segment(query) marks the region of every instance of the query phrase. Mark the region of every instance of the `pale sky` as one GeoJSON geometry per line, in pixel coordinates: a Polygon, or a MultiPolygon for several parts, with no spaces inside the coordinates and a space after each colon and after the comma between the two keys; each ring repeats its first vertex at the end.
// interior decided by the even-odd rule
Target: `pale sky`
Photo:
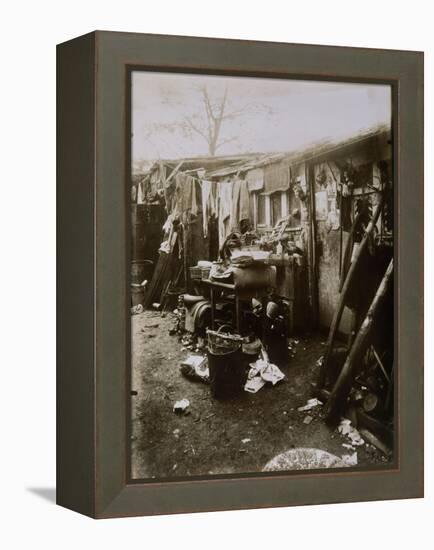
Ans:
{"type": "Polygon", "coordinates": [[[191,137],[186,137],[181,130],[181,123],[187,116],[197,127],[206,128],[205,108],[201,89],[205,86],[211,99],[219,105],[227,88],[227,112],[242,112],[235,118],[223,121],[219,141],[231,140],[217,151],[218,156],[251,152],[290,152],[315,141],[346,138],[381,124],[391,125],[391,90],[389,86],[288,80],[263,78],[208,76],[134,71],[132,79],[132,162],[189,157],[209,154],[207,143],[200,135],[192,133],[191,137]]]}

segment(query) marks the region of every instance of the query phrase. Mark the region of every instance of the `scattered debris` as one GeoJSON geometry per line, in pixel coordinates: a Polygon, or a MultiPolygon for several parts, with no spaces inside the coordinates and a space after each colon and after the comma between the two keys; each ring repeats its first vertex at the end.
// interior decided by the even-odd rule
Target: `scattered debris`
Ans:
{"type": "Polygon", "coordinates": [[[299,343],[299,340],[295,339],[289,339],[288,342],[288,350],[290,354],[290,358],[294,358],[297,351],[296,347],[299,343]]]}
{"type": "Polygon", "coordinates": [[[181,339],[181,343],[183,347],[183,348],[191,350],[193,350],[194,347],[193,338],[192,336],[188,334],[189,335],[184,335],[181,339]]]}
{"type": "Polygon", "coordinates": [[[205,349],[206,345],[206,342],[204,338],[199,336],[197,340],[197,345],[196,343],[197,348],[201,350],[205,349]]]}
{"type": "Polygon", "coordinates": [[[242,439],[241,441],[244,445],[245,444],[251,441],[251,439],[249,438],[244,438],[246,439],[242,439]]]}
{"type": "Polygon", "coordinates": [[[312,416],[308,415],[304,418],[303,423],[308,425],[312,422],[313,418],[312,416]]]}
{"type": "Polygon", "coordinates": [[[271,383],[273,386],[284,378],[285,376],[279,368],[275,365],[271,363],[267,363],[265,364],[261,364],[260,369],[260,374],[263,379],[267,382],[271,383]]]}
{"type": "Polygon", "coordinates": [[[306,405],[302,406],[297,408],[298,411],[307,411],[312,409],[318,406],[322,406],[324,404],[316,398],[313,398],[308,400],[306,405]]]}
{"type": "Polygon", "coordinates": [[[357,452],[352,453],[354,454],[348,455],[344,455],[342,456],[342,460],[345,464],[346,465],[350,467],[353,466],[357,466],[358,462],[357,456],[357,452]]]}
{"type": "Polygon", "coordinates": [[[260,377],[262,376],[255,376],[253,377],[248,379],[245,384],[244,389],[247,392],[252,393],[256,393],[264,386],[266,382],[260,377]]]}
{"type": "Polygon", "coordinates": [[[316,362],[315,365],[317,367],[322,367],[324,362],[324,356],[320,356],[316,362]]]}
{"type": "Polygon", "coordinates": [[[255,393],[261,389],[265,384],[267,382],[271,383],[273,386],[283,379],[285,376],[276,365],[269,362],[267,357],[262,350],[261,357],[255,363],[251,363],[247,381],[244,387],[245,391],[251,393],[255,393]]]}
{"type": "Polygon", "coordinates": [[[173,410],[176,414],[185,414],[186,411],[190,404],[189,400],[184,398],[174,403],[173,410]]]}
{"type": "Polygon", "coordinates": [[[347,449],[353,451],[355,450],[354,446],[350,444],[344,443],[342,443],[342,446],[347,449]]]}
{"type": "Polygon", "coordinates": [[[135,306],[131,307],[131,311],[130,309],[132,315],[136,315],[142,313],[143,313],[144,309],[142,304],[138,304],[135,306]]]}
{"type": "Polygon", "coordinates": [[[365,443],[358,430],[351,425],[351,420],[343,418],[337,429],[340,434],[349,438],[353,446],[359,446],[365,443]]]}
{"type": "Polygon", "coordinates": [[[181,363],[180,370],[182,375],[194,381],[200,381],[204,383],[209,384],[209,370],[206,357],[199,355],[191,355],[181,363]]]}
{"type": "Polygon", "coordinates": [[[364,399],[364,395],[362,391],[358,389],[351,393],[351,397],[352,401],[356,402],[356,403],[364,399]]]}

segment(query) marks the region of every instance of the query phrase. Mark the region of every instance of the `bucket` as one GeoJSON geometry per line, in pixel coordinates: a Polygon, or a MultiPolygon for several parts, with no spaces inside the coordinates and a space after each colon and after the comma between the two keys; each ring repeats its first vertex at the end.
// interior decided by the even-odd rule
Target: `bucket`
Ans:
{"type": "Polygon", "coordinates": [[[289,359],[287,329],[287,323],[283,318],[279,317],[275,319],[271,319],[267,316],[263,322],[263,344],[269,356],[270,362],[280,367],[284,367],[288,365],[289,359]]]}
{"type": "Polygon", "coordinates": [[[210,386],[211,395],[217,399],[226,399],[238,395],[242,390],[246,380],[246,372],[245,363],[242,351],[242,338],[230,335],[226,335],[219,332],[223,327],[216,332],[207,330],[208,340],[208,359],[210,386]]]}
{"type": "Polygon", "coordinates": [[[131,287],[131,304],[132,306],[136,306],[140,304],[143,305],[144,303],[144,287],[138,284],[132,284],[131,287]]]}
{"type": "Polygon", "coordinates": [[[153,267],[153,262],[149,260],[133,260],[131,264],[131,282],[134,284],[141,284],[145,279],[150,280],[151,278],[153,267]]]}

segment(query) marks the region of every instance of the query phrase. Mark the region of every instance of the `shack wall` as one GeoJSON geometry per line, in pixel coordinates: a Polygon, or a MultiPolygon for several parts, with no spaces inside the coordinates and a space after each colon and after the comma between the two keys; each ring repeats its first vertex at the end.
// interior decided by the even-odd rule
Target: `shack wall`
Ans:
{"type": "MultiPolygon", "coordinates": [[[[366,196],[375,193],[372,188],[379,185],[374,176],[378,171],[378,162],[390,160],[392,148],[388,134],[383,134],[361,143],[349,150],[339,151],[321,159],[312,161],[312,174],[314,178],[316,227],[318,315],[318,321],[321,328],[329,328],[339,300],[340,262],[341,250],[343,255],[349,234],[345,227],[342,232],[342,247],[341,243],[339,217],[339,198],[338,191],[341,175],[340,169],[345,162],[358,170],[362,170],[370,176],[364,180],[363,187],[357,186],[353,191],[353,201],[362,194],[366,196]]],[[[351,323],[351,311],[345,307],[339,330],[344,334],[349,334],[351,323]]]]}

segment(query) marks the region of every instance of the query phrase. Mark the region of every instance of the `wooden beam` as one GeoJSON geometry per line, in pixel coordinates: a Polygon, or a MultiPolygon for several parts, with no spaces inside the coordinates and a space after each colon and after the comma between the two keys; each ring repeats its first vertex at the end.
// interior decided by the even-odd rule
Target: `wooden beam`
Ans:
{"type": "Polygon", "coordinates": [[[305,176],[307,181],[309,210],[309,275],[310,287],[309,291],[312,311],[312,323],[315,328],[318,324],[319,320],[318,305],[318,288],[316,243],[317,243],[316,211],[315,194],[315,184],[313,176],[313,166],[305,164],[305,176]]]}
{"type": "Polygon", "coordinates": [[[393,276],[393,259],[392,259],[380,284],[363,322],[356,336],[355,340],[328,400],[325,409],[325,414],[329,420],[334,420],[344,406],[355,374],[360,364],[360,359],[367,346],[374,320],[380,307],[383,303],[391,280],[393,276]]]}

